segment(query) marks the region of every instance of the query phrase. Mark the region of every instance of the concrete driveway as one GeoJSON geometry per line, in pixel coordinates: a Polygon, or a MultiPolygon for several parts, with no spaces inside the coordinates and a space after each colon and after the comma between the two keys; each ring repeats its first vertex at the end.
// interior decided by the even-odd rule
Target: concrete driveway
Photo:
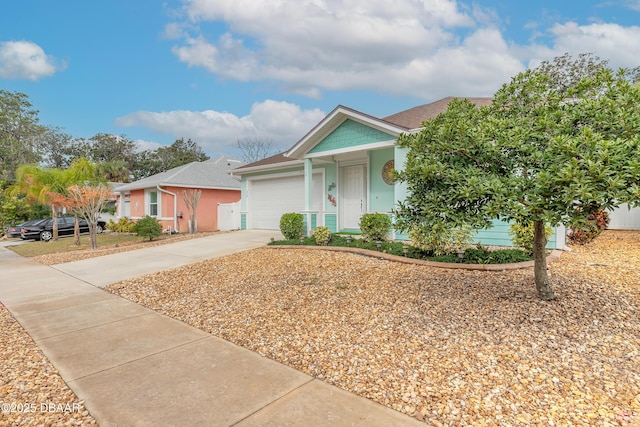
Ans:
{"type": "Polygon", "coordinates": [[[216,234],[208,237],[186,240],[179,242],[78,261],[63,264],[53,265],[55,269],[98,287],[104,287],[119,281],[174,268],[208,259],[257,248],[265,245],[272,237],[277,240],[283,238],[279,231],[265,230],[242,230],[226,233],[216,234]]]}

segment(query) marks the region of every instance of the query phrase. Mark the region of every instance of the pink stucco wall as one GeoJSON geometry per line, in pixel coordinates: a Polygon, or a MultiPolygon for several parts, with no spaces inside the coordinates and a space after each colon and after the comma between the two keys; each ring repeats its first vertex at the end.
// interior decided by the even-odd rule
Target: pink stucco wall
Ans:
{"type": "MultiPolygon", "coordinates": [[[[240,190],[230,190],[200,189],[202,193],[196,212],[197,225],[198,231],[214,231],[218,229],[217,206],[218,203],[231,203],[239,201],[241,196],[240,190]]],[[[182,218],[177,218],[177,228],[179,232],[185,233],[189,231],[188,225],[189,215],[188,210],[184,201],[183,190],[189,190],[188,188],[178,187],[163,187],[163,189],[172,193],[176,194],[177,209],[174,213],[174,197],[170,194],[159,192],[159,197],[161,201],[161,211],[159,217],[165,231],[169,227],[174,228],[174,218],[178,213],[182,212],[182,218]]],[[[130,194],[130,215],[131,219],[137,219],[145,216],[145,190],[132,190],[130,194]]]]}

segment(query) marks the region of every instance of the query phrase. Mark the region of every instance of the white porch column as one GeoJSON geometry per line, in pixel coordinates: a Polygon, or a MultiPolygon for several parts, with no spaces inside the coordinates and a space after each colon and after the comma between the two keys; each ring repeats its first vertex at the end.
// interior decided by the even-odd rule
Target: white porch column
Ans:
{"type": "Polygon", "coordinates": [[[306,235],[310,235],[311,231],[311,211],[313,203],[313,182],[312,159],[306,158],[304,161],[304,184],[305,190],[304,213],[306,225],[306,235]]]}
{"type": "Polygon", "coordinates": [[[304,159],[304,174],[305,196],[305,211],[310,211],[312,208],[313,189],[312,174],[312,159],[304,159]]]}

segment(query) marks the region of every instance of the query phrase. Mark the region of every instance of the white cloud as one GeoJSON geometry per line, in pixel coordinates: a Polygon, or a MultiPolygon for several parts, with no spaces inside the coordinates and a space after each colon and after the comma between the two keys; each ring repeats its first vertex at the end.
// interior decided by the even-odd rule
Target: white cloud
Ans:
{"type": "Polygon", "coordinates": [[[57,71],[66,69],[66,64],[65,64],[46,54],[40,46],[32,42],[26,41],[7,41],[5,42],[0,42],[0,78],[36,80],[53,75],[57,71]]]}
{"type": "Polygon", "coordinates": [[[248,115],[240,117],[230,113],[210,110],[200,111],[180,111],[160,112],[138,111],[116,119],[116,125],[127,127],[141,126],[157,132],[169,134],[176,138],[190,138],[196,142],[207,152],[225,152],[239,138],[251,137],[270,138],[284,150],[290,146],[322,119],[326,113],[317,109],[309,110],[303,110],[298,106],[290,103],[267,100],[260,103],[254,103],[248,115]]]}
{"type": "MultiPolygon", "coordinates": [[[[491,95],[499,86],[528,65],[569,52],[574,53],[595,52],[613,66],[632,66],[633,54],[640,51],[638,28],[598,22],[585,25],[569,22],[559,22],[550,28],[524,26],[531,32],[530,45],[510,44],[498,29],[501,19],[494,9],[452,0],[318,0],[298,1],[276,0],[184,0],[185,22],[180,26],[182,34],[173,49],[174,55],[190,66],[204,68],[220,77],[233,80],[274,82],[289,91],[319,99],[325,90],[371,90],[386,94],[419,96],[429,100],[448,95],[491,95]],[[205,36],[208,22],[225,23],[226,32],[213,38],[205,36]]],[[[637,5],[639,0],[626,0],[629,7],[637,5]]]]}
{"type": "Polygon", "coordinates": [[[588,25],[579,25],[573,21],[563,24],[557,24],[550,29],[550,33],[554,36],[553,50],[559,55],[568,52],[575,52],[579,53],[590,52],[610,61],[610,65],[614,67],[635,67],[639,65],[637,52],[640,52],[640,26],[624,27],[617,24],[604,24],[600,23],[588,25]]]}
{"type": "Polygon", "coordinates": [[[625,3],[627,7],[631,9],[636,11],[640,11],[640,0],[627,0],[625,3]]]}

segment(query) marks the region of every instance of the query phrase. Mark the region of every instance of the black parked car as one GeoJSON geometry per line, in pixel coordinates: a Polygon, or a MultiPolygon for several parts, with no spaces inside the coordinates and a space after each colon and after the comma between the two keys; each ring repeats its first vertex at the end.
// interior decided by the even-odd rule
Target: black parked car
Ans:
{"type": "Polygon", "coordinates": [[[19,224],[7,227],[6,232],[7,237],[12,238],[16,238],[21,237],[21,231],[22,227],[35,225],[36,224],[40,222],[46,220],[40,219],[36,219],[34,220],[30,220],[20,223],[19,224]]]}
{"type": "MultiPolygon", "coordinates": [[[[21,229],[21,238],[26,240],[31,239],[46,241],[53,239],[53,223],[52,219],[45,219],[35,224],[23,226],[21,229]]],[[[57,218],[58,230],[58,235],[62,237],[63,236],[74,235],[74,217],[68,216],[62,216],[57,218]]],[[[80,233],[89,233],[89,228],[88,223],[83,219],[79,219],[79,225],[80,233]]],[[[98,221],[97,226],[97,232],[101,234],[104,230],[106,225],[105,221],[98,221]]]]}

